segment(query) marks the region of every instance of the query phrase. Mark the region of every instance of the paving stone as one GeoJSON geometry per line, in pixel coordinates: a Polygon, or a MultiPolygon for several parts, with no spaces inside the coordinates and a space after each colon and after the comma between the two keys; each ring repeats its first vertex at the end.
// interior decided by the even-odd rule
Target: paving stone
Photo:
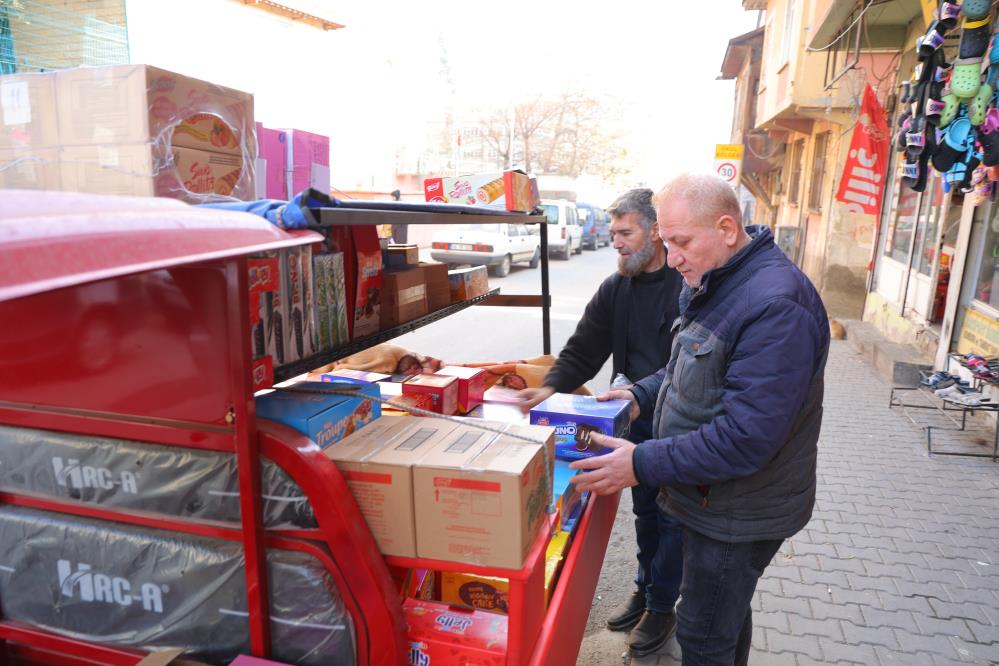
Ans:
{"type": "Polygon", "coordinates": [[[831,571],[807,569],[800,569],[802,584],[833,586],[842,588],[846,588],[850,585],[846,574],[840,571],[831,571]]]}
{"type": "Polygon", "coordinates": [[[900,649],[900,646],[892,631],[879,628],[873,628],[859,625],[846,621],[841,621],[840,624],[844,635],[844,639],[847,644],[854,645],[880,646],[892,650],[900,649]]]}
{"type": "Polygon", "coordinates": [[[765,664],[768,666],[799,666],[796,654],[788,652],[777,653],[754,650],[750,650],[749,661],[750,664],[765,664]]]}
{"type": "Polygon", "coordinates": [[[977,643],[988,644],[994,644],[999,646],[999,627],[989,624],[984,624],[974,621],[967,621],[966,624],[972,635],[970,639],[977,643]]]}
{"type": "Polygon", "coordinates": [[[800,616],[780,610],[772,612],[754,612],[752,617],[754,633],[758,630],[771,629],[784,634],[791,633],[791,627],[790,618],[800,618],[800,616]]]}
{"type": "Polygon", "coordinates": [[[936,636],[924,636],[917,633],[913,633],[900,629],[892,629],[900,646],[908,652],[923,652],[933,654],[940,654],[949,657],[953,657],[957,656],[957,652],[949,640],[936,636]]]}
{"type": "Polygon", "coordinates": [[[865,625],[869,627],[888,627],[904,629],[915,633],[919,631],[911,612],[903,610],[891,611],[887,611],[874,607],[862,607],[861,611],[865,619],[865,625]]]}
{"type": "Polygon", "coordinates": [[[930,599],[929,602],[937,617],[942,618],[960,618],[985,624],[991,624],[988,616],[979,604],[971,603],[962,603],[960,604],[942,601],[937,599],[930,599]]]}
{"type": "Polygon", "coordinates": [[[823,656],[818,642],[818,638],[810,635],[800,636],[786,634],[770,629],[765,629],[768,651],[773,652],[787,652],[803,654],[817,660],[821,660],[823,656]]]}
{"type": "Polygon", "coordinates": [[[951,639],[955,650],[960,658],[970,663],[994,665],[999,663],[999,643],[986,644],[972,643],[964,641],[960,639],[951,639]]]}
{"type": "Polygon", "coordinates": [[[899,589],[895,583],[895,579],[878,577],[856,574],[846,574],[852,589],[859,590],[871,590],[894,593],[899,589]]]}
{"type": "Polygon", "coordinates": [[[820,620],[803,617],[796,615],[789,615],[790,633],[794,635],[813,635],[819,637],[824,637],[836,641],[845,641],[844,636],[838,621],[824,619],[820,620]]]}
{"type": "Polygon", "coordinates": [[[913,614],[913,618],[918,626],[919,633],[929,636],[938,635],[950,637],[958,637],[966,640],[984,642],[979,639],[973,634],[968,622],[963,619],[943,619],[929,616],[913,614]]]}
{"type": "Polygon", "coordinates": [[[870,665],[876,663],[876,654],[874,648],[868,645],[850,645],[841,641],[835,642],[820,636],[819,641],[820,648],[827,660],[834,661],[834,663],[841,663],[843,662],[870,665]]]}
{"type": "Polygon", "coordinates": [[[891,594],[879,593],[880,604],[879,607],[883,610],[887,611],[906,610],[911,612],[915,615],[934,616],[935,612],[931,606],[927,597],[920,596],[906,597],[891,594]]]}
{"type": "Polygon", "coordinates": [[[765,593],[760,595],[761,599],[762,608],[764,612],[781,612],[794,614],[803,617],[812,617],[812,612],[810,603],[808,598],[790,594],[786,595],[788,596],[765,593]]]}
{"type": "Polygon", "coordinates": [[[809,604],[812,611],[812,617],[816,620],[845,620],[850,621],[859,626],[863,624],[864,619],[858,604],[831,603],[815,600],[810,600],[809,604]]]}

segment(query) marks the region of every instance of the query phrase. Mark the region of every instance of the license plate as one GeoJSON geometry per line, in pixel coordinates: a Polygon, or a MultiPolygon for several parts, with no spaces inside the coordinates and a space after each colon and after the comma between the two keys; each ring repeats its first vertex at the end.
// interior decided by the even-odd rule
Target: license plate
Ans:
{"type": "Polygon", "coordinates": [[[450,243],[450,250],[467,251],[472,251],[473,247],[471,244],[450,243]]]}

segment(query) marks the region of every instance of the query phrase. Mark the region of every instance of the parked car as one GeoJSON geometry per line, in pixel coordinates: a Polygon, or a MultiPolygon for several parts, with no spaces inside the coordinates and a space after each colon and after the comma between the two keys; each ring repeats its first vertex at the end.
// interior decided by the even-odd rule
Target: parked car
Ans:
{"type": "Polygon", "coordinates": [[[432,238],[431,256],[434,260],[454,266],[463,264],[488,266],[491,274],[502,278],[509,274],[512,264],[525,262],[533,269],[540,264],[540,236],[523,224],[497,224],[471,224],[451,225],[447,230],[435,233],[432,238]]]}
{"type": "Polygon", "coordinates": [[[549,254],[560,256],[567,261],[571,254],[579,254],[582,250],[582,230],[574,203],[564,199],[556,200],[541,200],[541,206],[548,221],[548,240],[549,254]]]}
{"type": "Polygon", "coordinates": [[[599,247],[610,246],[609,216],[602,208],[588,203],[576,202],[577,214],[581,222],[582,230],[582,247],[586,249],[595,250],[599,247]]]}

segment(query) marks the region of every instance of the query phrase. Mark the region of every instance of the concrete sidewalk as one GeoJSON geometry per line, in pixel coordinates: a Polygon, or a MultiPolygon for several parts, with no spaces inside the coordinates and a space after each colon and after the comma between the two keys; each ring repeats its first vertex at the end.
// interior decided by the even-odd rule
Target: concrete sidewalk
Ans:
{"type": "MultiPolygon", "coordinates": [[[[825,412],[819,450],[819,482],[815,512],[807,528],[784,544],[760,582],[754,601],[754,635],[751,665],[857,664],[874,665],[999,664],[999,464],[987,459],[928,456],[924,431],[912,424],[898,409],[888,409],[889,388],[845,342],[833,342],[826,374],[825,412]]],[[[680,652],[674,637],[659,654],[632,660],[627,653],[624,633],[611,633],[603,626],[609,613],[631,593],[635,562],[630,497],[625,493],[606,557],[578,664],[678,665],[680,652]]],[[[984,425],[958,435],[934,432],[934,447],[992,452],[992,427],[984,425]]],[[[912,412],[915,418],[940,425],[931,412],[912,412]]]]}

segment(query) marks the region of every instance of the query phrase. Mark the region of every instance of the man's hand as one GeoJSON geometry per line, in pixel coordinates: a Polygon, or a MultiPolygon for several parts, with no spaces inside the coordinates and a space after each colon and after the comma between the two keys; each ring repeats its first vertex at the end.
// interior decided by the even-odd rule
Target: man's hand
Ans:
{"type": "Polygon", "coordinates": [[[605,393],[601,394],[596,397],[597,401],[607,401],[613,399],[621,399],[631,401],[629,416],[631,422],[635,421],[640,416],[640,409],[635,396],[629,389],[612,389],[605,393]]]}
{"type": "Polygon", "coordinates": [[[520,401],[517,405],[523,413],[528,413],[530,409],[543,401],[555,393],[555,388],[548,386],[544,386],[539,388],[530,388],[524,389],[518,392],[518,396],[520,401]]]}
{"type": "Polygon", "coordinates": [[[633,456],[636,445],[626,440],[592,432],[591,437],[595,444],[613,449],[610,453],[571,462],[570,469],[588,471],[574,476],[570,480],[581,492],[592,491],[599,495],[612,494],[626,487],[638,485],[638,480],[634,477],[633,456]]]}

